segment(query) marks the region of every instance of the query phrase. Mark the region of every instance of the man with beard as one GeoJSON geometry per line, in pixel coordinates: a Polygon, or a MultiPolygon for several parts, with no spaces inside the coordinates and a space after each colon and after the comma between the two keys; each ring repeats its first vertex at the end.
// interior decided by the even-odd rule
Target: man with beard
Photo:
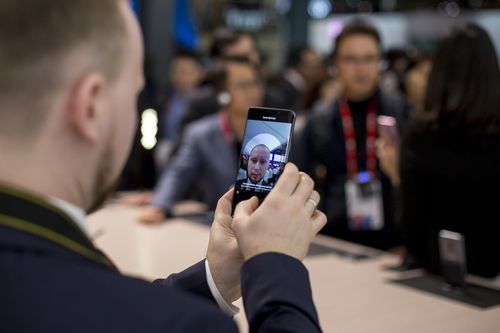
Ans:
{"type": "Polygon", "coordinates": [[[121,275],[106,256],[94,247],[85,230],[85,215],[100,206],[115,182],[127,156],[134,132],[136,96],[143,84],[142,67],[143,56],[140,30],[126,0],[2,0],[0,4],[0,147],[2,158],[0,165],[0,326],[4,332],[237,332],[236,324],[219,308],[232,312],[230,304],[242,294],[251,332],[320,332],[318,320],[313,303],[307,271],[301,262],[314,236],[327,220],[316,208],[319,197],[310,178],[289,164],[275,188],[260,207],[256,198],[240,203],[231,217],[231,191],[219,201],[211,232],[206,259],[182,272],[153,284],[121,275]]]}

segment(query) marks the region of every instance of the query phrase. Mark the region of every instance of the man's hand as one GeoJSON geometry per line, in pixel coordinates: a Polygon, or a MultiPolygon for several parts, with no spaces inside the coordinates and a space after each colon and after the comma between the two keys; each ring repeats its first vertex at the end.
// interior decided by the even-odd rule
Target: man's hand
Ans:
{"type": "Polygon", "coordinates": [[[398,146],[392,144],[387,140],[382,138],[377,140],[376,144],[377,152],[377,158],[379,159],[381,170],[388,176],[391,181],[392,185],[396,187],[400,185],[399,161],[400,159],[398,146]]]}
{"type": "Polygon", "coordinates": [[[310,177],[303,173],[299,172],[296,166],[292,164],[288,164],[276,185],[260,206],[256,197],[240,203],[235,210],[232,225],[241,252],[245,260],[266,252],[276,252],[285,254],[301,260],[305,257],[311,242],[315,236],[326,223],[326,215],[315,209],[321,197],[314,189],[314,183],[310,177]]]}
{"type": "Polygon", "coordinates": [[[142,206],[150,204],[153,199],[154,194],[150,191],[146,191],[148,192],[141,192],[132,194],[128,194],[117,200],[117,203],[129,206],[142,206]]]}
{"type": "Polygon", "coordinates": [[[164,221],[167,217],[163,209],[158,207],[150,206],[143,208],[140,212],[138,217],[139,221],[145,224],[158,224],[164,221]]]}
{"type": "Polygon", "coordinates": [[[230,304],[241,297],[240,280],[240,270],[243,263],[243,258],[240,252],[233,230],[231,229],[232,219],[231,213],[234,190],[229,190],[218,202],[211,230],[207,253],[207,258],[211,273],[217,288],[227,303],[230,304]]]}

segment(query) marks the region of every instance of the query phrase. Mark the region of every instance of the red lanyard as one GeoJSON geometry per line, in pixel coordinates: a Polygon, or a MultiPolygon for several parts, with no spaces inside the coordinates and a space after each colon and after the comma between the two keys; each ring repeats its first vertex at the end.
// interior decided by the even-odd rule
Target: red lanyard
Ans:
{"type": "MultiPolygon", "coordinates": [[[[340,111],[343,128],[346,149],[347,171],[350,178],[355,176],[358,172],[358,162],[356,138],[353,119],[351,111],[346,99],[344,98],[340,100],[340,111]]],[[[377,132],[377,126],[376,122],[377,112],[375,99],[372,99],[369,106],[367,115],[366,156],[366,166],[367,170],[371,175],[375,175],[377,171],[376,146],[375,147],[377,132]]]]}
{"type": "Polygon", "coordinates": [[[229,121],[228,115],[226,111],[222,111],[220,112],[219,113],[219,126],[224,138],[229,145],[231,146],[234,144],[235,140],[235,136],[232,128],[229,121]]]}

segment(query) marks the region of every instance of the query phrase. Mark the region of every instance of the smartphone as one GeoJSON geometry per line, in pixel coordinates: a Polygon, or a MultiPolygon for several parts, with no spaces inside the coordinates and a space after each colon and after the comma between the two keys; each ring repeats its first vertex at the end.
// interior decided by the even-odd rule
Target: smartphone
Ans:
{"type": "Polygon", "coordinates": [[[385,140],[390,144],[399,146],[401,141],[398,128],[397,126],[397,122],[395,118],[390,116],[377,116],[377,123],[379,136],[385,140]]]}
{"type": "Polygon", "coordinates": [[[441,230],[439,234],[439,249],[442,273],[447,283],[453,286],[461,287],[465,287],[466,265],[466,257],[464,236],[459,233],[445,230],[441,230]]]}
{"type": "Polygon", "coordinates": [[[273,188],[282,172],[288,160],[293,132],[296,116],[295,112],[290,110],[255,107],[249,109],[248,116],[246,123],[240,156],[239,166],[236,177],[235,186],[235,191],[233,201],[233,210],[239,202],[249,199],[255,195],[261,202],[273,188]]]}

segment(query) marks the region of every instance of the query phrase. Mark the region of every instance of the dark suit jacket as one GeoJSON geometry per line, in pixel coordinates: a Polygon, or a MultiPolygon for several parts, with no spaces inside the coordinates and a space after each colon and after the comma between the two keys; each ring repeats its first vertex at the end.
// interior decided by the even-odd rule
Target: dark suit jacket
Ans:
{"type": "Polygon", "coordinates": [[[165,169],[155,189],[153,205],[162,208],[166,211],[170,211],[174,204],[194,193],[200,193],[200,200],[207,204],[211,209],[215,209],[218,199],[234,184],[236,175],[238,156],[236,152],[236,143],[233,144],[226,139],[219,124],[219,113],[199,120],[188,126],[179,149],[165,169]]]}
{"type": "MultiPolygon", "coordinates": [[[[295,155],[295,161],[310,174],[314,176],[318,190],[322,195],[322,203],[320,208],[324,210],[328,218],[328,222],[322,232],[326,234],[377,248],[386,249],[398,245],[399,241],[394,223],[393,191],[389,179],[379,172],[382,184],[385,226],[381,231],[349,231],[347,224],[347,212],[345,194],[345,183],[347,179],[345,140],[338,102],[334,102],[314,111],[310,117],[302,135],[302,142],[295,148],[302,151],[301,156],[295,155]],[[318,168],[324,169],[327,174],[319,178],[317,172],[318,168]]],[[[376,95],[378,115],[386,115],[396,117],[401,133],[409,111],[409,106],[400,95],[388,95],[378,91],[376,95]]]]}
{"type": "MultiPolygon", "coordinates": [[[[235,323],[219,310],[212,297],[206,280],[204,264],[201,262],[182,272],[171,276],[154,284],[121,275],[103,254],[99,252],[69,216],[43,199],[13,188],[0,186],[0,331],[7,332],[238,332],[235,323]]],[[[245,263],[242,269],[242,287],[246,311],[252,332],[320,332],[318,320],[312,300],[307,271],[299,261],[287,256],[269,253],[255,257],[245,263]]]]}

